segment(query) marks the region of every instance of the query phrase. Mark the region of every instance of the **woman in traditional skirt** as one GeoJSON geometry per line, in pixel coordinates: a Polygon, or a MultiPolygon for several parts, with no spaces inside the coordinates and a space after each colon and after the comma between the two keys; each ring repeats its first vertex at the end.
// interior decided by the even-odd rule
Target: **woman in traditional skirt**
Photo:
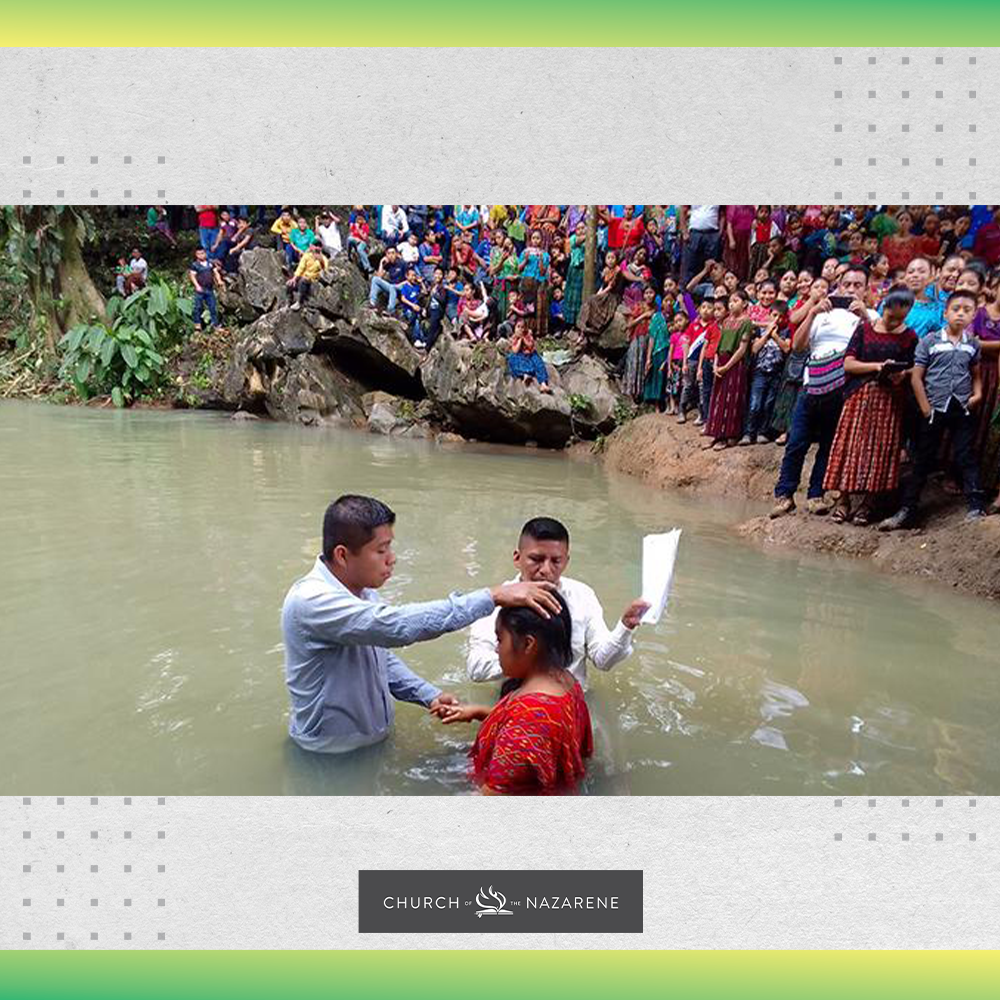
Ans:
{"type": "Polygon", "coordinates": [[[846,350],[844,368],[847,379],[844,391],[844,402],[831,450],[823,485],[825,490],[839,490],[841,495],[831,514],[831,519],[839,524],[852,519],[856,525],[865,526],[870,523],[879,496],[898,488],[901,434],[907,392],[906,381],[913,362],[918,337],[905,323],[915,295],[910,289],[901,286],[891,290],[884,299],[882,316],[873,324],[863,319],[859,324],[846,350]]]}
{"type": "Polygon", "coordinates": [[[622,390],[637,403],[642,399],[645,381],[648,332],[650,322],[655,313],[655,289],[646,285],[642,300],[633,307],[630,318],[626,325],[630,339],[625,359],[622,390]]]}
{"type": "Polygon", "coordinates": [[[525,304],[533,314],[533,318],[529,325],[536,338],[541,339],[547,335],[549,306],[548,289],[550,262],[550,255],[542,249],[542,239],[540,230],[535,229],[529,237],[529,245],[521,254],[519,259],[520,291],[525,304]]]}
{"type": "Polygon", "coordinates": [[[756,328],[746,315],[747,297],[741,289],[730,294],[728,316],[723,322],[714,364],[714,378],[709,416],[705,434],[712,440],[711,447],[719,451],[735,444],[742,435],[746,412],[747,394],[747,370],[745,359],[748,353],[750,339],[756,328]]]}
{"type": "Polygon", "coordinates": [[[610,324],[620,303],[620,289],[622,282],[618,265],[617,253],[610,251],[605,255],[605,266],[602,273],[602,284],[600,289],[583,303],[577,317],[577,326],[585,337],[597,337],[610,324]]]}
{"type": "Polygon", "coordinates": [[[518,256],[511,237],[505,237],[500,245],[494,246],[491,252],[489,266],[489,275],[494,279],[494,295],[497,305],[497,315],[498,323],[504,323],[508,317],[509,292],[517,288],[519,269],[518,256]]]}
{"type": "Polygon", "coordinates": [[[569,326],[575,326],[582,302],[586,230],[585,224],[581,222],[576,226],[574,232],[566,239],[566,252],[568,256],[568,265],[564,290],[563,305],[563,316],[569,326]]]}
{"type": "Polygon", "coordinates": [[[665,391],[670,350],[670,326],[673,310],[673,302],[664,296],[660,311],[653,315],[649,323],[645,364],[645,383],[642,401],[655,405],[661,413],[665,409],[665,391]]]}
{"type": "Polygon", "coordinates": [[[543,250],[548,251],[556,238],[561,217],[560,208],[556,205],[532,205],[529,210],[529,218],[530,234],[539,233],[543,250]]]}

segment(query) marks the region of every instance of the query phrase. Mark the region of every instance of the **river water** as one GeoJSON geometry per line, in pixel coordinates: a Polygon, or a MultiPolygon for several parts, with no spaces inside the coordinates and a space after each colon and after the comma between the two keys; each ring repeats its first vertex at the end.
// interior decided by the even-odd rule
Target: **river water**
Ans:
{"type": "MultiPolygon", "coordinates": [[[[468,792],[466,754],[474,728],[443,727],[414,706],[398,705],[396,734],[383,746],[343,758],[312,757],[289,745],[279,612],[288,584],[308,570],[319,547],[323,507],[341,491],[374,494],[395,508],[398,564],[385,592],[392,601],[424,600],[501,581],[511,575],[511,553],[521,522],[540,513],[561,518],[572,532],[571,574],[592,584],[613,621],[639,588],[641,535],[678,526],[684,529],[669,612],[657,627],[641,627],[633,656],[608,674],[591,671],[590,701],[598,750],[584,791],[595,794],[997,794],[1000,790],[1000,626],[994,606],[932,586],[876,574],[862,565],[823,558],[766,555],[734,539],[728,526],[751,509],[666,494],[606,474],[598,465],[544,453],[433,444],[183,412],[112,412],[4,402],[0,418],[0,794],[452,794],[468,792]]],[[[407,649],[403,656],[416,671],[466,699],[490,701],[494,688],[465,681],[461,634],[407,649]]]]}

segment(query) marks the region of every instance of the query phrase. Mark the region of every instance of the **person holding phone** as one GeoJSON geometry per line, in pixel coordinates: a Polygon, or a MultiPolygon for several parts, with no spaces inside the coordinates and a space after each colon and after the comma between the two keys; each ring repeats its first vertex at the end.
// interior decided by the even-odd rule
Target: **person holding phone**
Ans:
{"type": "Polygon", "coordinates": [[[881,497],[897,488],[899,481],[900,447],[907,388],[906,384],[918,340],[916,333],[907,325],[907,317],[913,305],[914,295],[910,289],[897,285],[884,298],[882,315],[874,324],[865,319],[858,325],[847,348],[844,363],[845,376],[844,401],[823,483],[824,489],[841,491],[830,518],[839,523],[852,520],[856,526],[870,525],[875,506],[881,497]]]}
{"type": "Polygon", "coordinates": [[[816,515],[828,514],[831,505],[825,499],[824,477],[843,402],[844,362],[847,348],[860,322],[865,318],[874,323],[880,317],[867,306],[867,272],[861,267],[849,265],[840,278],[832,297],[828,297],[825,282],[817,281],[810,292],[808,307],[794,334],[792,346],[793,351],[809,350],[803,377],[804,385],[793,414],[778,481],[774,491],[776,501],[770,515],[773,519],[795,511],[794,495],[799,487],[806,455],[814,443],[818,447],[810,477],[807,495],[807,510],[816,515]]]}

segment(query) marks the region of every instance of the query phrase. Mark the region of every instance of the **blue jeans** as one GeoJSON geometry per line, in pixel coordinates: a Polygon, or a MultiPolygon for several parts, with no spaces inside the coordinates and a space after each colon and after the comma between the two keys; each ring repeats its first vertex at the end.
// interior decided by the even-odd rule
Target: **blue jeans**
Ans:
{"type": "Polygon", "coordinates": [[[702,380],[700,385],[699,404],[699,415],[704,424],[708,419],[712,392],[714,381],[714,372],[711,361],[705,360],[702,365],[702,380]]]}
{"type": "Polygon", "coordinates": [[[771,371],[755,370],[752,376],[750,388],[750,398],[745,429],[745,433],[754,442],[762,430],[769,425],[771,416],[781,380],[781,368],[771,371]]]}
{"type": "Polygon", "coordinates": [[[684,251],[681,284],[681,288],[686,288],[687,284],[693,276],[700,272],[708,259],[717,261],[721,259],[721,236],[719,230],[690,230],[684,251]]]}
{"type": "Polygon", "coordinates": [[[217,305],[216,298],[214,291],[198,291],[195,296],[192,317],[196,326],[202,325],[204,311],[207,307],[210,317],[212,327],[218,327],[217,305]]]}
{"type": "Polygon", "coordinates": [[[395,310],[396,303],[399,286],[389,283],[384,279],[376,275],[371,278],[369,301],[371,308],[377,307],[379,292],[386,292],[388,298],[388,304],[387,308],[390,313],[395,310]]]}
{"type": "Polygon", "coordinates": [[[218,234],[218,227],[199,227],[199,241],[201,246],[205,249],[206,253],[211,257],[211,249],[218,234]]]}
{"type": "Polygon", "coordinates": [[[774,491],[775,498],[791,498],[799,487],[805,459],[811,445],[815,443],[818,447],[810,477],[807,496],[810,500],[824,496],[823,481],[842,406],[842,390],[838,389],[821,395],[810,395],[805,389],[801,393],[792,416],[778,481],[774,491]]]}
{"type": "Polygon", "coordinates": [[[371,274],[372,268],[367,252],[367,246],[365,242],[353,236],[348,236],[348,250],[354,248],[362,267],[366,274],[371,274]]]}

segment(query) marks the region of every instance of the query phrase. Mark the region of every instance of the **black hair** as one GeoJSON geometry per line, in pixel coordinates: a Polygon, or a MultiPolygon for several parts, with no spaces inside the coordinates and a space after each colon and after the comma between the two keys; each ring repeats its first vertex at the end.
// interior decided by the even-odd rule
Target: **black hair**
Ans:
{"type": "Polygon", "coordinates": [[[894,285],[888,291],[883,300],[883,308],[905,308],[908,310],[913,306],[915,299],[915,295],[908,287],[901,285],[894,285]]]}
{"type": "Polygon", "coordinates": [[[772,278],[766,278],[757,284],[758,292],[763,286],[770,285],[777,292],[777,282],[772,278]]]}
{"type": "Polygon", "coordinates": [[[781,300],[777,300],[768,307],[771,311],[775,311],[782,315],[786,314],[788,311],[788,302],[781,300]]]}
{"type": "Polygon", "coordinates": [[[497,620],[500,627],[510,632],[522,641],[529,636],[534,637],[540,648],[541,659],[552,667],[566,669],[572,661],[572,623],[568,605],[561,594],[554,590],[551,595],[559,602],[560,611],[546,619],[530,608],[520,607],[505,607],[500,610],[497,620]]]}
{"type": "Polygon", "coordinates": [[[952,302],[960,298],[970,299],[975,305],[978,301],[976,294],[970,291],[962,290],[957,290],[950,293],[946,301],[946,310],[952,303],[952,302]]]}
{"type": "Polygon", "coordinates": [[[311,247],[323,249],[323,244],[320,239],[315,239],[311,244],[311,247]]]}
{"type": "Polygon", "coordinates": [[[869,272],[867,268],[859,264],[849,264],[845,271],[842,273],[845,275],[849,273],[857,273],[862,274],[867,282],[869,277],[869,272]]]}
{"type": "Polygon", "coordinates": [[[382,525],[394,525],[396,515],[387,505],[374,498],[356,495],[342,495],[327,507],[323,521],[323,556],[329,558],[334,548],[342,544],[355,554],[373,538],[375,530],[382,525]]]}
{"type": "Polygon", "coordinates": [[[537,517],[529,520],[524,524],[520,532],[519,541],[527,537],[537,541],[548,541],[563,542],[568,546],[570,541],[568,530],[560,521],[549,517],[537,517]]]}

